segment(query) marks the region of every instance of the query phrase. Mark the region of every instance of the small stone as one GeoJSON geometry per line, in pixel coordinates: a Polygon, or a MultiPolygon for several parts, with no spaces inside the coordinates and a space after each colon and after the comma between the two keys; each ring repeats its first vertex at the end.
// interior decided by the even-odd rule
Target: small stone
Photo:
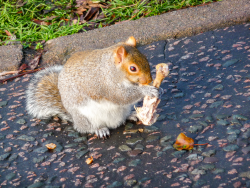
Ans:
{"type": "Polygon", "coordinates": [[[149,133],[154,132],[158,130],[158,128],[154,126],[146,126],[144,129],[144,133],[149,133]]]}
{"type": "Polygon", "coordinates": [[[80,137],[79,132],[69,132],[68,135],[69,137],[73,137],[77,138],[80,137]]]}
{"type": "Polygon", "coordinates": [[[151,179],[147,177],[145,177],[139,180],[139,184],[142,184],[148,181],[149,180],[151,179]]]}
{"type": "Polygon", "coordinates": [[[83,142],[87,141],[87,137],[83,136],[84,137],[80,137],[73,140],[75,142],[80,143],[78,142],[83,142]]]}
{"type": "Polygon", "coordinates": [[[44,183],[42,182],[37,182],[27,187],[28,188],[38,188],[44,186],[44,183]]]}
{"type": "Polygon", "coordinates": [[[130,180],[126,180],[124,183],[124,185],[130,187],[136,184],[138,182],[136,180],[132,179],[130,180]]]}
{"type": "Polygon", "coordinates": [[[248,144],[248,140],[247,139],[237,138],[237,145],[242,147],[246,147],[248,144]]]}
{"type": "Polygon", "coordinates": [[[131,151],[132,149],[126,145],[122,145],[118,147],[120,148],[119,149],[122,151],[131,151]]]}
{"type": "Polygon", "coordinates": [[[229,115],[223,114],[218,114],[217,116],[216,114],[216,119],[219,120],[225,119],[229,117],[229,115]]]}
{"type": "Polygon", "coordinates": [[[242,151],[244,154],[248,154],[250,151],[250,146],[243,148],[242,151]]]}
{"type": "Polygon", "coordinates": [[[221,84],[219,84],[215,86],[212,90],[216,90],[219,91],[223,90],[224,86],[221,84]]]}
{"type": "Polygon", "coordinates": [[[48,151],[48,148],[44,146],[39,148],[38,148],[34,150],[34,152],[39,153],[44,153],[48,151]]]}
{"type": "Polygon", "coordinates": [[[209,136],[208,138],[208,142],[209,140],[210,142],[219,138],[218,136],[209,136]]]}
{"type": "Polygon", "coordinates": [[[191,160],[195,160],[196,161],[197,160],[202,161],[203,159],[203,157],[201,156],[196,155],[198,154],[193,154],[189,155],[186,159],[191,160]]]}
{"type": "Polygon", "coordinates": [[[5,139],[5,136],[4,135],[0,135],[0,140],[5,139]]]}
{"type": "Polygon", "coordinates": [[[230,128],[226,130],[228,131],[225,133],[230,134],[238,134],[236,135],[240,134],[241,131],[237,129],[234,129],[230,128]]]}
{"type": "Polygon", "coordinates": [[[223,146],[223,150],[227,152],[230,151],[235,151],[239,149],[240,148],[236,145],[229,145],[224,147],[223,146]]]}
{"type": "Polygon", "coordinates": [[[34,137],[25,135],[21,135],[23,136],[20,136],[16,139],[27,141],[33,141],[36,139],[34,137]]]}
{"type": "Polygon", "coordinates": [[[17,160],[18,154],[12,154],[9,158],[8,160],[11,161],[15,160],[16,158],[17,160]]]}
{"type": "Polygon", "coordinates": [[[216,151],[217,150],[210,150],[206,152],[204,152],[200,155],[207,157],[212,157],[210,156],[215,155],[216,151]]]}
{"type": "Polygon", "coordinates": [[[212,116],[207,116],[205,119],[205,121],[209,122],[209,123],[213,122],[213,120],[212,116]]]}
{"type": "Polygon", "coordinates": [[[177,120],[176,114],[171,114],[173,115],[167,115],[167,119],[172,120],[177,120]]]}
{"type": "Polygon", "coordinates": [[[8,158],[11,154],[9,153],[5,153],[7,154],[0,155],[0,161],[2,161],[8,158]]]}
{"type": "Polygon", "coordinates": [[[191,133],[195,133],[202,130],[203,128],[204,127],[197,125],[193,125],[195,126],[189,126],[191,127],[187,130],[191,133]]]}
{"type": "Polygon", "coordinates": [[[135,167],[141,164],[141,160],[140,159],[136,159],[131,161],[130,161],[128,165],[128,166],[132,166],[135,167]]]}
{"type": "Polygon", "coordinates": [[[183,123],[188,123],[189,121],[189,119],[188,118],[184,118],[180,121],[183,123]]]}
{"type": "Polygon", "coordinates": [[[247,131],[242,134],[242,138],[248,139],[250,136],[250,129],[247,130],[247,131]]]}
{"type": "Polygon", "coordinates": [[[152,136],[148,136],[146,139],[146,142],[152,142],[160,139],[160,136],[150,135],[152,136]]]}
{"type": "Polygon", "coordinates": [[[219,161],[218,158],[214,157],[206,157],[203,162],[206,163],[215,163],[219,161]]]}
{"type": "Polygon", "coordinates": [[[209,125],[204,121],[199,121],[196,123],[198,123],[203,126],[206,127],[209,125]]]}
{"type": "MultiPolygon", "coordinates": [[[[52,176],[48,178],[47,183],[50,184],[58,177],[56,176],[52,176]]],[[[60,188],[60,187],[59,186],[59,188],[60,188]]]]}
{"type": "Polygon", "coordinates": [[[170,155],[172,155],[176,158],[181,158],[184,153],[186,153],[186,151],[185,150],[182,150],[174,152],[170,155]]]}
{"type": "Polygon", "coordinates": [[[208,107],[211,108],[217,108],[222,105],[223,105],[223,101],[218,101],[213,103],[208,107]]]}
{"type": "Polygon", "coordinates": [[[229,142],[230,143],[232,143],[236,141],[238,137],[236,134],[232,134],[228,136],[227,139],[229,142]]]}
{"type": "Polygon", "coordinates": [[[230,122],[231,125],[242,126],[238,119],[232,119],[230,122]]]}
{"type": "Polygon", "coordinates": [[[115,164],[116,164],[124,160],[126,158],[117,158],[112,162],[115,164]]]}
{"type": "Polygon", "coordinates": [[[133,151],[128,151],[127,153],[130,157],[134,157],[140,154],[141,152],[142,154],[142,150],[131,150],[133,151]]]}
{"type": "Polygon", "coordinates": [[[134,149],[136,150],[140,150],[143,151],[144,150],[144,146],[140,144],[137,144],[134,149]]]}
{"type": "Polygon", "coordinates": [[[163,136],[160,140],[160,143],[169,141],[172,137],[173,136],[169,135],[164,137],[163,136]]]}
{"type": "Polygon", "coordinates": [[[6,175],[5,178],[10,181],[11,180],[16,176],[16,173],[10,173],[6,175]]]}
{"type": "Polygon", "coordinates": [[[77,151],[81,151],[86,149],[89,148],[85,145],[86,146],[82,146],[77,149],[77,151]]]}
{"type": "Polygon", "coordinates": [[[157,121],[161,121],[165,120],[166,116],[167,115],[160,115],[157,119],[157,121]]]}
{"type": "Polygon", "coordinates": [[[133,124],[129,122],[125,125],[125,130],[128,130],[133,128],[134,124],[133,124]]]}
{"type": "Polygon", "coordinates": [[[78,143],[71,143],[73,144],[69,144],[64,146],[65,148],[69,148],[78,146],[78,143]]]}
{"type": "Polygon", "coordinates": [[[156,154],[157,157],[161,157],[163,153],[162,151],[158,151],[156,154]]]}
{"type": "Polygon", "coordinates": [[[225,67],[228,67],[238,62],[240,60],[236,59],[232,59],[232,60],[227,61],[221,66],[225,67]]]}
{"type": "Polygon", "coordinates": [[[194,120],[204,117],[204,115],[202,114],[193,114],[189,116],[189,119],[194,119],[194,120]]]}
{"type": "Polygon", "coordinates": [[[33,162],[35,163],[39,163],[44,161],[47,157],[48,156],[39,156],[41,157],[33,158],[33,162]]]}
{"type": "Polygon", "coordinates": [[[52,135],[54,133],[50,132],[49,132],[42,135],[44,136],[42,137],[46,138],[52,135]]]}
{"type": "Polygon", "coordinates": [[[8,101],[1,101],[0,103],[0,107],[3,107],[7,105],[8,101]]]}
{"type": "Polygon", "coordinates": [[[126,141],[127,144],[132,145],[136,144],[136,143],[141,141],[144,139],[141,137],[137,137],[139,138],[135,138],[127,140],[126,141]]]}
{"type": "Polygon", "coordinates": [[[165,146],[162,150],[164,152],[170,149],[173,149],[173,146],[171,145],[167,145],[169,146],[165,146]]]}
{"type": "Polygon", "coordinates": [[[236,114],[238,115],[233,115],[232,117],[233,119],[237,119],[243,121],[247,121],[248,119],[248,118],[242,115],[236,114]]]}
{"type": "Polygon", "coordinates": [[[241,172],[239,175],[239,177],[246,178],[250,179],[250,171],[246,171],[248,172],[241,172]]]}
{"type": "Polygon", "coordinates": [[[184,93],[178,93],[172,96],[175,98],[180,98],[184,97],[184,93]]]}
{"type": "Polygon", "coordinates": [[[84,151],[80,151],[76,153],[76,158],[79,159],[83,156],[89,152],[89,150],[82,150],[84,151]]]}
{"type": "Polygon", "coordinates": [[[211,173],[215,174],[224,173],[225,171],[225,170],[221,168],[217,168],[211,173]]]}
{"type": "Polygon", "coordinates": [[[198,179],[193,185],[192,187],[194,188],[198,188],[203,187],[201,186],[207,183],[206,181],[202,179],[198,179]]]}
{"type": "Polygon", "coordinates": [[[225,120],[221,120],[217,121],[217,124],[220,125],[224,126],[229,125],[229,122],[225,120]]]}
{"type": "Polygon", "coordinates": [[[196,175],[202,175],[206,174],[205,170],[194,169],[191,173],[191,174],[196,175]]]}
{"type": "Polygon", "coordinates": [[[199,169],[208,170],[212,170],[216,167],[215,166],[214,164],[207,164],[200,166],[199,169]]]}
{"type": "Polygon", "coordinates": [[[25,124],[26,123],[25,119],[20,119],[15,123],[21,124],[25,124]]]}

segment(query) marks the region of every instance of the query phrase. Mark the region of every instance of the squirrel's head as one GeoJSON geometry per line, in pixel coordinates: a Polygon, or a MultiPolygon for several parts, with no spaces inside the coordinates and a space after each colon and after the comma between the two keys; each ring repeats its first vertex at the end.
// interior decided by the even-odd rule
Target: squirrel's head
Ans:
{"type": "Polygon", "coordinates": [[[114,54],[115,54],[115,63],[116,67],[123,71],[125,73],[126,77],[130,82],[142,85],[147,85],[151,83],[152,82],[152,78],[149,64],[145,56],[139,52],[136,47],[136,41],[135,39],[132,35],[126,42],[117,47],[114,54]]]}

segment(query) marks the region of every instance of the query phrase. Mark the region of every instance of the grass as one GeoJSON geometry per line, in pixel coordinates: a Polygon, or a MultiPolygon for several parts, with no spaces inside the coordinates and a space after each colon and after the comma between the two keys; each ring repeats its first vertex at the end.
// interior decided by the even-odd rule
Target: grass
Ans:
{"type": "MultiPolygon", "coordinates": [[[[62,36],[69,35],[79,32],[92,25],[93,30],[93,22],[95,27],[102,27],[127,20],[134,20],[143,17],[147,17],[161,14],[171,10],[180,9],[185,7],[194,6],[215,1],[218,0],[110,0],[102,1],[92,0],[94,3],[106,5],[106,8],[100,8],[101,12],[100,16],[96,16],[97,20],[89,20],[82,22],[83,16],[76,14],[77,6],[76,8],[77,2],[74,0],[0,0],[0,45],[5,45],[12,41],[12,40],[19,41],[25,46],[30,46],[31,42],[36,42],[41,47],[41,41],[45,41],[62,36]]],[[[87,0],[81,0],[82,2],[87,0]]],[[[84,14],[86,14],[87,10],[84,14]]]]}

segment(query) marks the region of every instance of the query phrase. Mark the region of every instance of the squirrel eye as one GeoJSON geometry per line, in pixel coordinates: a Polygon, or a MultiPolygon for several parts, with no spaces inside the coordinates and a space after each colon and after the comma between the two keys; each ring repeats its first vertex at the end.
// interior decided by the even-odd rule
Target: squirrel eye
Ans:
{"type": "Polygon", "coordinates": [[[130,65],[130,69],[132,72],[136,72],[137,69],[135,68],[137,67],[131,66],[130,65]]]}

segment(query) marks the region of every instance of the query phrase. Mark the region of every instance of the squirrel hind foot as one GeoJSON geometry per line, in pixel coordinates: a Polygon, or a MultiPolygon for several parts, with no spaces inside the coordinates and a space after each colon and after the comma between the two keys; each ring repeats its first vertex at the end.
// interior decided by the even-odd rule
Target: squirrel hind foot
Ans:
{"type": "Polygon", "coordinates": [[[101,128],[95,131],[95,135],[96,134],[98,138],[107,138],[107,135],[109,137],[110,136],[110,132],[108,128],[104,127],[105,128],[101,128]]]}

